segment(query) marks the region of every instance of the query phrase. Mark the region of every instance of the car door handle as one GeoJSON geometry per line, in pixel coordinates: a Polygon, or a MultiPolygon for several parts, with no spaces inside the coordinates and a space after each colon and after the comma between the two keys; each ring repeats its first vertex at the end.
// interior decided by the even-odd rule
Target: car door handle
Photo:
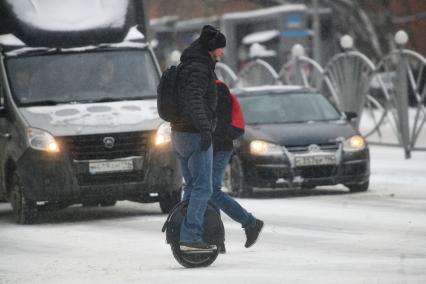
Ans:
{"type": "Polygon", "coordinates": [[[11,137],[10,133],[0,133],[0,138],[7,139],[8,141],[11,137]]]}

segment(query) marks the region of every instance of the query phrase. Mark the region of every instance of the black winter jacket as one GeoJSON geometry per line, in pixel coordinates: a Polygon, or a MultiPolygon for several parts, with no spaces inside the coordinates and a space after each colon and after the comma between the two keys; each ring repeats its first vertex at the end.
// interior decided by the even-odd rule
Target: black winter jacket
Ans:
{"type": "Polygon", "coordinates": [[[183,51],[181,58],[181,64],[178,71],[178,95],[179,119],[171,124],[173,130],[183,132],[213,132],[216,124],[217,91],[215,81],[216,77],[214,72],[215,62],[209,54],[207,49],[201,45],[198,39],[183,51]]]}

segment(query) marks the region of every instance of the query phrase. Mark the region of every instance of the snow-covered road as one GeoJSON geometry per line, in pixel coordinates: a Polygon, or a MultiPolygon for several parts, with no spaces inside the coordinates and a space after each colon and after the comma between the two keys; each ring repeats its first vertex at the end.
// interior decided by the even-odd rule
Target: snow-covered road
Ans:
{"type": "Polygon", "coordinates": [[[426,283],[426,152],[413,152],[411,160],[404,160],[402,149],[373,146],[371,150],[372,160],[372,174],[370,191],[366,193],[351,194],[343,187],[324,187],[310,192],[276,191],[265,190],[257,193],[253,199],[238,199],[242,204],[259,218],[263,219],[266,225],[258,243],[248,250],[243,247],[245,236],[240,226],[225,216],[227,254],[221,255],[211,267],[197,269],[184,269],[174,259],[169,248],[165,243],[165,237],[160,231],[166,216],[161,214],[158,204],[140,204],[128,202],[120,202],[113,208],[84,208],[77,206],[56,212],[48,217],[43,215],[37,225],[23,226],[14,224],[10,207],[7,203],[0,203],[0,283],[227,283],[426,283]]]}

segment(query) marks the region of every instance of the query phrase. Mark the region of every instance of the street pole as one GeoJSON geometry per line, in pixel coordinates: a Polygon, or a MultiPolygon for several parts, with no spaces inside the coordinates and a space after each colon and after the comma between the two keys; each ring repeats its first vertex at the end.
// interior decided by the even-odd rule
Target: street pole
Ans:
{"type": "Polygon", "coordinates": [[[321,50],[320,43],[320,28],[319,7],[319,0],[312,0],[313,14],[313,30],[314,34],[313,41],[313,57],[315,61],[320,63],[321,64],[322,64],[321,55],[320,48],[321,50]]]}

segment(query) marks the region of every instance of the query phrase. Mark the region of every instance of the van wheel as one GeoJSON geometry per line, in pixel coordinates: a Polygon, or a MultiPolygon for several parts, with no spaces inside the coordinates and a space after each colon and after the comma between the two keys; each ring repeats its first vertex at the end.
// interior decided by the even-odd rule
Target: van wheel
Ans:
{"type": "Polygon", "coordinates": [[[163,195],[160,196],[159,203],[162,213],[169,213],[172,208],[181,201],[181,196],[182,190],[180,187],[180,189],[171,193],[167,193],[163,195]]]}
{"type": "Polygon", "coordinates": [[[101,206],[104,207],[111,207],[116,205],[117,200],[111,199],[112,200],[107,199],[109,200],[102,200],[100,203],[101,206]]]}
{"type": "Polygon", "coordinates": [[[348,185],[347,186],[352,193],[359,192],[366,192],[368,190],[369,186],[369,181],[366,181],[366,182],[358,184],[348,185]]]}
{"type": "Polygon", "coordinates": [[[231,189],[230,190],[231,195],[237,197],[251,197],[253,193],[253,187],[249,186],[246,182],[241,160],[237,157],[239,156],[234,156],[231,161],[230,166],[230,173],[229,177],[230,181],[225,183],[230,184],[231,189]]]}
{"type": "Polygon", "coordinates": [[[24,189],[17,173],[15,172],[12,177],[11,185],[10,200],[12,206],[16,221],[19,224],[33,224],[37,216],[37,207],[36,202],[27,199],[24,194],[24,189]]]}

